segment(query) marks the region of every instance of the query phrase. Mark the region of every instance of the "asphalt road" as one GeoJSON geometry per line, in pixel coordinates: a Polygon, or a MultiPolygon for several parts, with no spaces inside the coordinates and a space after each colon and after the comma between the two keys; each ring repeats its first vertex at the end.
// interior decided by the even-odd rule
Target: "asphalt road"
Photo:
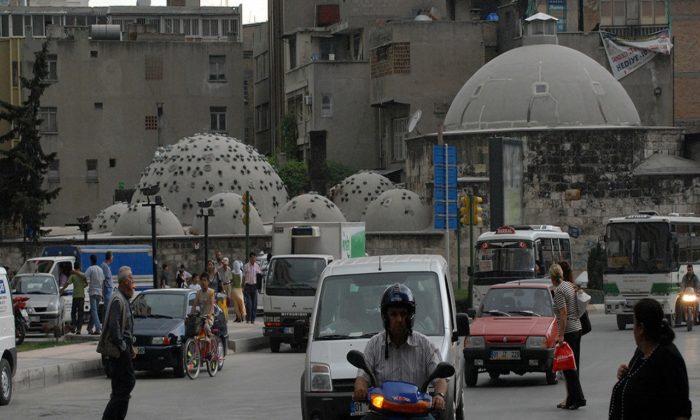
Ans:
{"type": "MultiPolygon", "coordinates": [[[[137,384],[132,397],[128,419],[247,419],[262,418],[273,419],[300,419],[299,382],[304,356],[300,353],[291,353],[285,345],[282,353],[272,354],[267,350],[230,356],[223,371],[211,379],[204,370],[197,380],[177,379],[168,374],[162,376],[145,373],[137,373],[137,384]]],[[[574,419],[607,419],[610,392],[615,381],[615,373],[619,364],[628,362],[634,348],[634,341],[631,331],[617,331],[614,317],[597,314],[592,316],[593,332],[584,337],[582,345],[582,384],[589,405],[574,412],[555,408],[556,403],[563,399],[565,392],[563,381],[556,385],[546,385],[542,374],[512,375],[504,376],[493,383],[485,374],[481,375],[477,387],[465,389],[466,412],[469,419],[526,419],[541,420],[569,418],[574,419]]],[[[110,392],[110,382],[104,378],[93,378],[50,387],[23,394],[15,394],[9,407],[0,407],[0,419],[99,419],[110,392]]],[[[700,327],[689,333],[682,329],[676,329],[676,344],[684,355],[689,372],[691,395],[695,408],[694,415],[700,417],[700,327]]]]}

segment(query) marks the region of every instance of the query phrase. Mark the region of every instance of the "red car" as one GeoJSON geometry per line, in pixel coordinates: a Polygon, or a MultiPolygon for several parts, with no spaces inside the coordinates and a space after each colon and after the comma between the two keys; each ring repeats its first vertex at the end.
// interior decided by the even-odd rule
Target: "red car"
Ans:
{"type": "Polygon", "coordinates": [[[500,375],[512,372],[521,375],[527,372],[545,372],[547,384],[555,384],[557,380],[552,368],[553,358],[557,335],[557,324],[554,315],[552,296],[548,285],[531,283],[527,284],[507,283],[492,286],[485,296],[474,320],[470,326],[470,335],[466,338],[463,352],[465,360],[465,382],[468,387],[476,386],[479,372],[488,372],[492,379],[497,379],[500,375]]]}

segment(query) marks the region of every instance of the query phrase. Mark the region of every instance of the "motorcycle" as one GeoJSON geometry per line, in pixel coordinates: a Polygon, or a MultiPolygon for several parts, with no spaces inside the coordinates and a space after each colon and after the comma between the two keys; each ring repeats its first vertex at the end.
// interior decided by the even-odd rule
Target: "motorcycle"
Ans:
{"type": "Polygon", "coordinates": [[[371,412],[392,420],[402,419],[428,415],[432,406],[432,396],[426,392],[429,385],[435,378],[447,378],[455,374],[455,369],[450,363],[440,362],[424,383],[419,387],[414,384],[397,381],[386,381],[379,385],[375,376],[368,366],[362,352],[355,350],[350,350],[347,355],[347,360],[354,366],[367,372],[370,377],[370,384],[367,401],[351,401],[350,416],[364,416],[371,412]]]}
{"type": "Polygon", "coordinates": [[[697,304],[698,302],[698,298],[694,288],[688,287],[683,290],[681,298],[681,304],[683,309],[683,313],[685,317],[687,327],[687,331],[692,331],[693,326],[697,318],[698,312],[697,304]]]}
{"type": "Polygon", "coordinates": [[[13,297],[13,311],[15,322],[15,327],[16,345],[22,344],[26,336],[30,321],[28,313],[26,308],[29,297],[23,297],[13,297]]]}

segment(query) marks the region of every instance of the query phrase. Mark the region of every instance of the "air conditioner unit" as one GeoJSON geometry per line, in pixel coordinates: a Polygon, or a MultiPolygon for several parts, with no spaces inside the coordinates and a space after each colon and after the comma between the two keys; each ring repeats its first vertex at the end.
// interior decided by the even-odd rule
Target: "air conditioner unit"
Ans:
{"type": "Polygon", "coordinates": [[[307,95],[303,96],[303,101],[304,105],[310,106],[313,105],[313,97],[310,95],[307,95]]]}

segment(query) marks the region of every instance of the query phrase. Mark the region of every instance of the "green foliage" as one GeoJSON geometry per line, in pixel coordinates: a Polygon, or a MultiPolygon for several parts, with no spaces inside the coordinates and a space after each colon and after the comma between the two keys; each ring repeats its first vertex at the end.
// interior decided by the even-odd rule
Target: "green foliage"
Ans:
{"type": "Polygon", "coordinates": [[[0,119],[10,123],[10,130],[0,135],[0,142],[5,143],[18,138],[20,143],[8,150],[0,150],[0,193],[6,205],[0,206],[0,222],[18,225],[31,229],[32,234],[30,239],[37,241],[40,234],[40,229],[47,215],[43,208],[58,196],[59,189],[46,190],[41,187],[50,164],[55,160],[55,153],[47,154],[43,152],[40,141],[39,127],[42,121],[39,117],[40,98],[48,85],[46,81],[48,74],[47,58],[49,41],[45,41],[40,52],[36,52],[32,79],[21,78],[21,87],[29,92],[27,98],[21,105],[14,105],[0,100],[0,119]]]}
{"type": "Polygon", "coordinates": [[[588,281],[588,288],[602,290],[603,286],[603,275],[607,262],[606,253],[599,242],[595,247],[590,249],[587,263],[588,281]]]}
{"type": "Polygon", "coordinates": [[[293,113],[289,113],[282,118],[281,125],[281,130],[282,150],[290,161],[296,159],[297,155],[297,143],[298,133],[296,117],[293,113]]]}
{"type": "Polygon", "coordinates": [[[456,309],[458,313],[466,313],[469,308],[468,303],[468,289],[460,289],[454,288],[455,299],[455,303],[456,309]]]}
{"type": "Polygon", "coordinates": [[[307,191],[310,180],[308,175],[308,171],[305,163],[300,161],[291,160],[283,167],[278,169],[278,173],[285,186],[290,197],[298,195],[307,191]]]}
{"type": "Polygon", "coordinates": [[[328,185],[333,186],[339,184],[343,180],[356,172],[353,169],[341,163],[334,161],[327,161],[328,181],[328,185]]]}

